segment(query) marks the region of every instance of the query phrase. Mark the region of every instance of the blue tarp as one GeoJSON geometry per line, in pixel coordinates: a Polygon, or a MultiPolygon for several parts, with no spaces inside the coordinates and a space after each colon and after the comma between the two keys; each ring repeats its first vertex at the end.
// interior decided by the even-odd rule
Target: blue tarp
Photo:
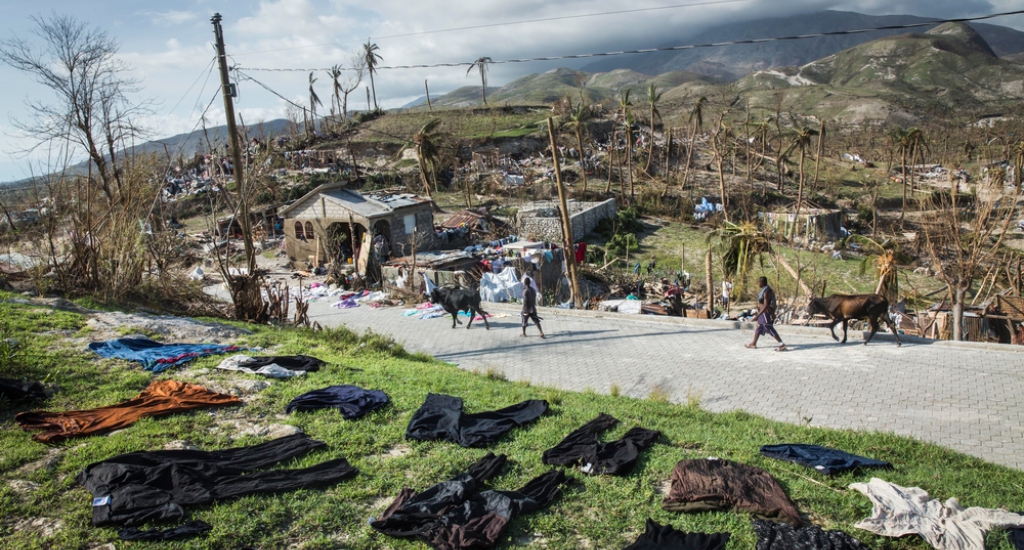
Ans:
{"type": "Polygon", "coordinates": [[[114,340],[90,343],[88,347],[92,351],[105,358],[119,358],[139,363],[146,370],[158,373],[172,367],[192,360],[199,357],[240,351],[244,349],[233,345],[205,344],[164,344],[145,338],[122,338],[114,340]]]}
{"type": "Polygon", "coordinates": [[[830,475],[844,471],[863,467],[880,468],[892,468],[890,463],[847,453],[843,451],[822,446],[805,444],[783,444],[779,445],[768,445],[760,447],[760,453],[768,457],[792,462],[806,466],[826,475],[830,475]]]}

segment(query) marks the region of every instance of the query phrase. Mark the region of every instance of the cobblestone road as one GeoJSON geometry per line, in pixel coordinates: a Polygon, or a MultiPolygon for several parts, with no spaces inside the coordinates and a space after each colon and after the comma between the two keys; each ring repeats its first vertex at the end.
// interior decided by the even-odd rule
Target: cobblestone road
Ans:
{"type": "MultiPolygon", "coordinates": [[[[529,339],[520,337],[518,312],[494,306],[489,310],[510,316],[491,320],[491,331],[476,321],[472,330],[450,329],[450,319],[423,320],[401,316],[401,308],[338,310],[321,301],[310,304],[310,318],[326,326],[345,325],[360,332],[368,328],[392,336],[411,351],[424,352],[468,370],[500,369],[510,380],[519,380],[571,390],[592,389],[606,394],[616,384],[626,396],[646,397],[656,386],[669,393],[673,402],[685,402],[688,394],[699,395],[701,407],[713,411],[743,410],[793,424],[810,417],[811,425],[893,432],[927,440],[1007,466],[1024,469],[1024,353],[938,345],[906,343],[899,349],[890,341],[877,341],[866,347],[858,344],[836,345],[826,331],[780,332],[792,351],[777,353],[763,340],[761,349],[744,349],[751,332],[702,324],[688,325],[625,319],[614,314],[600,318],[543,312],[548,339],[538,339],[532,326],[529,339]]],[[[851,331],[851,342],[861,336],[851,331]]]]}

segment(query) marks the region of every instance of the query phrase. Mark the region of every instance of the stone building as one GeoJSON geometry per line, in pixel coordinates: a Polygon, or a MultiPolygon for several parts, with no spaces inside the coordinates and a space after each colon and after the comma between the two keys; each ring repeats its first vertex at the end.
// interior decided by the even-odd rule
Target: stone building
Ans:
{"type": "Polygon", "coordinates": [[[278,216],[284,219],[285,247],[289,260],[296,266],[327,264],[343,255],[355,262],[358,271],[364,272],[371,252],[371,242],[378,233],[383,234],[390,244],[390,257],[408,255],[414,242],[417,250],[432,250],[436,248],[436,239],[433,226],[433,204],[431,200],[411,194],[364,194],[345,188],[345,183],[321,185],[289,206],[278,211],[278,216]]]}
{"type": "MultiPolygon", "coordinates": [[[[520,238],[562,243],[562,228],[558,201],[540,201],[526,204],[517,213],[517,224],[520,238]]],[[[602,219],[616,216],[616,207],[614,198],[601,202],[582,202],[571,200],[567,202],[574,243],[582,240],[584,236],[594,230],[602,219]]]]}

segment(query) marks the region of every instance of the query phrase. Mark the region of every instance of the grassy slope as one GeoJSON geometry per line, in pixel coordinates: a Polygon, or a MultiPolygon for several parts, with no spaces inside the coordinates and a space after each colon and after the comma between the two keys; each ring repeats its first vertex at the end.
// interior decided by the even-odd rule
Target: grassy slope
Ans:
{"type": "MultiPolygon", "coordinates": [[[[293,461],[286,467],[305,467],[342,455],[360,469],[360,476],[327,489],[246,498],[193,509],[192,515],[215,526],[208,538],[161,545],[172,548],[282,548],[297,543],[296,548],[422,548],[421,544],[380,537],[365,524],[368,517],[379,514],[403,485],[422,489],[460,472],[485,452],[443,443],[406,442],[403,437],[405,424],[429,391],[463,396],[470,412],[492,409],[530,398],[549,399],[553,410],[530,428],[514,431],[491,450],[511,456],[510,468],[493,482],[496,489],[514,489],[547,468],[540,463],[540,453],[599,412],[611,413],[624,422],[607,437],[616,437],[635,424],[663,431],[664,436],[628,477],[586,477],[574,471],[577,480],[550,509],[515,520],[509,532],[514,547],[530,539],[532,534],[545,538],[547,549],[620,548],[637,535],[647,517],[691,531],[732,531],[731,549],[753,548],[755,538],[747,515],[732,513],[675,514],[660,510],[660,489],[678,459],[717,456],[766,468],[779,479],[804,514],[819,525],[848,530],[875,548],[927,548],[919,537],[883,541],[851,526],[870,512],[868,499],[845,488],[849,483],[870,479],[868,472],[826,478],[797,466],[757,456],[758,445],[795,441],[828,445],[892,461],[896,470],[875,474],[894,483],[925,488],[937,498],[957,497],[966,505],[1019,508],[1024,504],[1024,474],[910,439],[884,434],[829,430],[784,424],[743,413],[711,414],[694,406],[546,389],[471,373],[425,358],[408,356],[379,337],[358,337],[344,331],[322,333],[251,326],[256,331],[247,344],[272,347],[275,353],[308,353],[330,361],[330,367],[301,379],[275,383],[242,408],[203,411],[141,421],[119,434],[74,440],[64,447],[64,458],[53,473],[38,472],[30,477],[42,489],[25,497],[0,484],[0,510],[5,548],[87,548],[116,539],[116,530],[90,528],[89,495],[74,482],[74,476],[86,465],[122,452],[157,449],[171,440],[188,439],[208,450],[259,443],[254,437],[232,441],[216,422],[242,413],[263,423],[290,423],[330,445],[328,449],[293,461]],[[342,382],[386,390],[394,404],[356,422],[343,422],[333,410],[283,417],[283,407],[291,397],[310,390],[342,382]],[[9,528],[18,517],[61,517],[65,527],[50,539],[9,528]],[[408,454],[391,458],[386,451],[405,448],[408,454]]],[[[0,312],[24,348],[17,368],[6,368],[0,375],[47,379],[62,389],[46,406],[55,410],[105,405],[131,397],[154,377],[124,362],[101,360],[63,342],[66,336],[49,330],[84,331],[80,315],[4,303],[0,312]]],[[[6,412],[0,434],[0,471],[5,479],[18,478],[13,469],[44,456],[48,450],[14,425],[12,412],[6,412]]],[[[197,369],[213,367],[219,359],[207,358],[166,375],[189,381],[197,369]]],[[[990,548],[1010,548],[1001,533],[992,533],[990,548]]],[[[211,374],[213,382],[235,375],[211,374]]]]}

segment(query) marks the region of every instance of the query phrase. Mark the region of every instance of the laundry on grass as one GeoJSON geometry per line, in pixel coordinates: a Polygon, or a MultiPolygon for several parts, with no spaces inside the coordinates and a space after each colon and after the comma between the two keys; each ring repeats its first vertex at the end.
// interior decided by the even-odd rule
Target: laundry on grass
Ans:
{"type": "Polygon", "coordinates": [[[292,399],[286,407],[286,413],[311,411],[326,408],[336,408],[346,420],[350,420],[359,418],[388,404],[388,396],[381,390],[368,390],[352,385],[337,385],[305,393],[292,399]]]}
{"type": "Polygon", "coordinates": [[[143,391],[128,401],[100,408],[61,412],[33,411],[19,413],[15,418],[24,430],[43,430],[32,438],[43,443],[55,443],[68,438],[100,434],[128,427],[141,418],[161,416],[186,411],[220,406],[242,404],[241,400],[237,397],[211,391],[201,386],[172,380],[159,380],[153,382],[143,391]]]}
{"type": "Polygon", "coordinates": [[[447,482],[440,483],[420,493],[406,487],[378,519],[370,522],[371,527],[387,535],[398,537],[415,537],[437,550],[465,550],[491,548],[503,539],[510,522],[518,516],[538,510],[550,504],[560,495],[560,488],[568,480],[563,472],[553,469],[536,477],[515,491],[480,490],[485,482],[500,473],[508,457],[489,453],[463,473],[447,482]]]}
{"type": "Polygon", "coordinates": [[[205,344],[164,344],[145,338],[120,338],[114,340],[90,343],[88,349],[105,358],[119,358],[139,363],[146,370],[154,372],[161,372],[173,366],[181,364],[200,357],[242,351],[243,348],[233,345],[205,344]]]}
{"type": "Polygon", "coordinates": [[[660,435],[660,432],[637,427],[632,428],[618,440],[603,443],[598,441],[599,435],[620,422],[610,415],[599,413],[598,417],[570,433],[559,444],[543,452],[542,463],[552,465],[581,465],[584,473],[595,474],[626,475],[634,468],[640,453],[650,447],[660,435]]]}
{"type": "Polygon", "coordinates": [[[267,494],[330,486],[359,473],[343,458],[334,459],[303,469],[264,469],[283,461],[289,460],[326,447],[325,442],[314,440],[304,434],[296,434],[253,446],[216,451],[177,450],[127,453],[88,466],[75,478],[92,496],[92,522],[94,526],[120,525],[129,527],[157,521],[179,521],[185,518],[187,508],[221,500],[257,494],[267,494]]]}
{"type": "Polygon", "coordinates": [[[406,438],[417,440],[443,440],[459,444],[464,447],[483,447],[495,442],[512,429],[535,421],[548,410],[548,402],[541,400],[528,400],[499,410],[469,414],[463,412],[463,402],[461,398],[438,394],[428,394],[424,403],[413,415],[407,427],[406,438]]]}
{"type": "Polygon", "coordinates": [[[0,378],[0,395],[4,402],[13,402],[42,400],[48,397],[45,389],[41,382],[35,381],[23,381],[6,378],[0,378]]]}
{"type": "Polygon", "coordinates": [[[779,445],[765,445],[760,448],[760,453],[768,457],[795,463],[812,468],[825,475],[830,475],[859,468],[891,468],[891,463],[851,454],[844,451],[816,445],[802,444],[781,444],[779,445]]]}
{"type": "Polygon", "coordinates": [[[727,544],[730,537],[730,533],[715,533],[711,534],[697,533],[690,533],[677,530],[668,525],[661,525],[651,519],[647,519],[644,533],[639,536],[635,542],[621,550],[726,550],[727,544]]]}
{"type": "Polygon", "coordinates": [[[849,487],[866,495],[871,501],[873,506],[871,516],[855,524],[855,527],[888,537],[899,537],[914,534],[918,534],[937,550],[984,550],[985,531],[1007,528],[1024,528],[1024,515],[1003,510],[977,507],[963,508],[955,497],[944,502],[931,498],[925,490],[915,487],[902,487],[873,477],[868,483],[854,483],[849,487]]]}
{"type": "Polygon", "coordinates": [[[798,510],[775,479],[762,469],[726,460],[710,458],[679,461],[672,472],[670,492],[662,501],[662,508],[671,511],[692,512],[733,509],[750,513],[759,518],[788,523],[798,526],[802,523],[798,510]]]}
{"type": "Polygon", "coordinates": [[[229,370],[261,375],[274,378],[288,378],[303,375],[309,372],[316,372],[325,362],[317,358],[305,355],[285,356],[263,356],[251,357],[243,355],[234,355],[223,360],[217,367],[218,369],[229,370]]]}
{"type": "Polygon", "coordinates": [[[790,525],[760,520],[755,520],[753,526],[758,538],[756,550],[869,550],[871,549],[852,536],[842,531],[836,530],[827,531],[816,525],[809,525],[797,528],[790,525]]]}

